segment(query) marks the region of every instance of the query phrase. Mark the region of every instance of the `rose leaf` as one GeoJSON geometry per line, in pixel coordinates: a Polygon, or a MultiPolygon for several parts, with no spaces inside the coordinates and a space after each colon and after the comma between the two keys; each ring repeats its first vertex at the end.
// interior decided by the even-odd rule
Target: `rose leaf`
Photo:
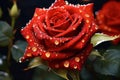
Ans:
{"type": "Polygon", "coordinates": [[[36,57],[32,59],[29,64],[27,68],[24,69],[26,70],[31,69],[37,67],[41,65],[43,65],[43,63],[44,63],[40,57],[36,57]]]}
{"type": "Polygon", "coordinates": [[[13,36],[12,29],[8,23],[1,21],[0,22],[0,46],[7,46],[8,45],[10,40],[12,37],[13,36]]]}
{"type": "Polygon", "coordinates": [[[0,80],[12,80],[10,76],[7,72],[1,71],[0,72],[0,80]]]}
{"type": "Polygon", "coordinates": [[[53,72],[57,75],[67,80],[68,80],[67,73],[68,71],[64,69],[59,69],[55,70],[54,68],[53,72]]]}
{"type": "Polygon", "coordinates": [[[33,79],[36,80],[67,80],[65,79],[64,79],[54,73],[54,71],[49,68],[48,67],[44,65],[41,65],[37,67],[33,70],[35,70],[33,75],[33,79]]]}
{"type": "Polygon", "coordinates": [[[103,42],[108,41],[114,40],[115,39],[119,37],[120,36],[111,36],[101,33],[97,33],[94,35],[93,36],[91,39],[91,44],[92,42],[93,46],[96,46],[103,42]]]}
{"type": "Polygon", "coordinates": [[[80,70],[80,75],[82,80],[93,80],[92,74],[89,72],[85,66],[84,65],[81,71],[80,70]]]}
{"type": "Polygon", "coordinates": [[[104,53],[104,54],[100,56],[102,57],[97,57],[94,64],[93,63],[95,71],[101,74],[106,75],[116,76],[120,76],[119,72],[120,70],[120,50],[118,49],[107,49],[104,53]]]}
{"type": "Polygon", "coordinates": [[[24,41],[19,40],[17,41],[16,41],[14,45],[13,45],[11,49],[12,53],[12,55],[13,59],[17,61],[18,62],[20,58],[24,55],[25,47],[26,49],[27,43],[24,41]]]}

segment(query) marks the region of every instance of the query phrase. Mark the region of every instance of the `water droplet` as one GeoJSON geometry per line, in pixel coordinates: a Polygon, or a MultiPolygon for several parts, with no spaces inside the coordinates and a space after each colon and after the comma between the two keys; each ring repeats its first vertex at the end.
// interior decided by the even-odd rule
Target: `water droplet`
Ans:
{"type": "Polygon", "coordinates": [[[26,39],[29,39],[30,38],[28,34],[26,37],[26,39]]]}
{"type": "Polygon", "coordinates": [[[55,45],[59,45],[59,41],[55,40],[54,44],[55,42],[55,45]]]}
{"type": "Polygon", "coordinates": [[[90,17],[90,15],[89,14],[85,14],[85,17],[90,17]]]}
{"type": "Polygon", "coordinates": [[[80,58],[79,57],[75,57],[75,61],[78,62],[80,61],[80,58]]]}
{"type": "Polygon", "coordinates": [[[69,61],[65,61],[64,63],[64,67],[68,68],[69,66],[69,61]]]}
{"type": "Polygon", "coordinates": [[[46,52],[46,54],[45,54],[48,59],[50,56],[50,52],[46,52]]]}
{"type": "Polygon", "coordinates": [[[77,67],[78,66],[74,65],[74,69],[77,69],[77,67]]]}
{"type": "Polygon", "coordinates": [[[32,47],[32,51],[35,52],[37,51],[37,48],[36,47],[32,47]]]}
{"type": "Polygon", "coordinates": [[[27,57],[31,57],[33,55],[31,53],[27,53],[26,55],[27,57]]]}

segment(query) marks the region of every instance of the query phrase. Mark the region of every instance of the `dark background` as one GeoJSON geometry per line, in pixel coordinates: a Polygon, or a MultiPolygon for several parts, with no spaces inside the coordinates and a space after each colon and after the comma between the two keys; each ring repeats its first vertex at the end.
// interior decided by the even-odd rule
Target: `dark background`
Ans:
{"type": "MultiPolygon", "coordinates": [[[[15,27],[17,31],[17,32],[15,36],[15,40],[22,39],[23,39],[23,38],[20,33],[20,29],[25,26],[28,21],[32,18],[34,11],[36,7],[43,8],[43,7],[47,8],[55,1],[53,0],[17,0],[18,7],[20,10],[20,14],[16,21],[16,23],[15,27]]],[[[21,63],[23,64],[18,63],[13,60],[11,61],[12,66],[10,68],[11,71],[13,76],[14,76],[14,80],[31,80],[32,76],[31,76],[33,72],[33,70],[24,71],[23,69],[27,66],[27,63],[21,63]]],[[[4,21],[8,21],[6,22],[10,23],[10,19],[11,20],[9,16],[8,9],[9,8],[11,8],[12,4],[12,0],[0,0],[0,7],[2,8],[3,14],[1,20],[4,21]]],[[[100,9],[101,7],[107,0],[93,0],[86,2],[85,2],[81,0],[66,0],[70,3],[75,4],[85,4],[89,2],[93,2],[94,4],[94,12],[100,9]]],[[[4,51],[3,53],[6,53],[4,52],[6,51],[1,48],[0,51],[0,52],[3,51],[4,51]]]]}

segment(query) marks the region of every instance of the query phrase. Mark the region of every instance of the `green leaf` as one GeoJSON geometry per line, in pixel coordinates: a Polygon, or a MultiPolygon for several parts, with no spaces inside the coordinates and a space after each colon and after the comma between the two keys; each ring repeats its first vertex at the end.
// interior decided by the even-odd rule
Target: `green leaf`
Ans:
{"type": "Polygon", "coordinates": [[[55,70],[54,68],[53,72],[57,75],[67,80],[68,80],[67,75],[67,73],[68,71],[64,69],[59,69],[55,70]]]}
{"type": "Polygon", "coordinates": [[[53,70],[49,70],[48,66],[46,69],[46,66],[41,65],[33,70],[35,70],[35,71],[33,75],[33,79],[31,80],[66,80],[62,78],[54,73],[53,70]]]}
{"type": "Polygon", "coordinates": [[[11,26],[7,23],[3,21],[0,21],[0,32],[1,32],[8,37],[11,38],[13,35],[11,26]]]}
{"type": "Polygon", "coordinates": [[[68,72],[69,80],[80,80],[80,71],[78,70],[69,70],[68,72]]]}
{"type": "Polygon", "coordinates": [[[8,69],[7,59],[6,56],[0,53],[0,70],[5,71],[9,70],[8,69]]]}
{"type": "Polygon", "coordinates": [[[111,49],[106,50],[106,52],[104,52],[104,54],[97,58],[94,64],[94,67],[95,71],[101,74],[106,75],[119,76],[120,76],[120,72],[119,74],[120,70],[120,49],[113,49],[109,48],[111,49]]]}
{"type": "Polygon", "coordinates": [[[10,76],[9,77],[8,73],[1,71],[0,72],[0,80],[12,80],[10,76]]]}
{"type": "Polygon", "coordinates": [[[1,32],[0,33],[0,46],[2,46],[3,47],[8,45],[9,43],[9,38],[1,32]]]}
{"type": "Polygon", "coordinates": [[[26,70],[39,66],[44,64],[44,63],[40,57],[35,57],[29,64],[27,68],[24,70],[26,70]]]}
{"type": "Polygon", "coordinates": [[[93,46],[96,46],[101,43],[106,41],[110,41],[115,39],[119,37],[120,36],[111,36],[101,33],[96,33],[91,39],[91,44],[92,42],[93,46]]]}
{"type": "Polygon", "coordinates": [[[45,67],[46,63],[47,62],[45,62],[39,57],[35,57],[37,58],[33,58],[30,62],[27,68],[24,69],[26,70],[31,69],[37,67],[38,67],[46,71],[47,69],[47,71],[51,71],[57,75],[65,79],[67,79],[67,75],[66,77],[67,73],[67,70],[61,69],[59,69],[55,70],[57,69],[51,70],[51,68],[46,67],[48,68],[45,67]]]}
{"type": "Polygon", "coordinates": [[[15,43],[12,47],[11,52],[12,50],[12,55],[13,59],[14,59],[18,62],[20,57],[22,57],[24,53],[25,49],[27,45],[28,44],[24,41],[19,40],[16,42],[15,43]]]}
{"type": "Polygon", "coordinates": [[[80,73],[82,80],[93,80],[92,75],[84,66],[81,71],[80,72],[80,73]]]}
{"type": "Polygon", "coordinates": [[[7,62],[7,60],[6,56],[1,53],[0,54],[0,80],[11,80],[11,78],[9,74],[7,73],[9,69],[7,62]]]}
{"type": "Polygon", "coordinates": [[[67,76],[67,70],[61,69],[56,69],[52,70],[51,68],[47,67],[46,66],[46,62],[45,62],[39,57],[35,57],[37,58],[33,58],[30,62],[27,68],[24,69],[26,70],[31,69],[37,67],[45,71],[49,71],[49,73],[52,73],[53,75],[53,73],[60,77],[65,78],[63,79],[67,79],[67,78],[66,74],[67,76]]]}
{"type": "Polygon", "coordinates": [[[5,22],[1,21],[0,22],[0,46],[6,46],[10,43],[9,42],[13,35],[12,30],[13,29],[9,26],[10,25],[5,22]]]}

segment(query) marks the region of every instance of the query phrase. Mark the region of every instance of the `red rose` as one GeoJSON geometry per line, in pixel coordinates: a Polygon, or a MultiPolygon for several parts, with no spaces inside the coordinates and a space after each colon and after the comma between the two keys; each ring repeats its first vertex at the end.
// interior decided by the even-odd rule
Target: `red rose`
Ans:
{"type": "MultiPolygon", "coordinates": [[[[119,35],[120,35],[120,1],[115,0],[111,0],[109,1],[103,5],[102,9],[98,11],[96,15],[97,15],[97,21],[99,26],[99,30],[104,33],[112,36],[119,35]]],[[[120,39],[119,39],[115,40],[115,44],[116,42],[117,40],[117,42],[120,41],[120,39]]]]}
{"type": "Polygon", "coordinates": [[[70,5],[66,4],[64,0],[56,0],[56,1],[49,9],[45,9],[37,8],[35,11],[35,13],[32,19],[21,31],[22,35],[24,36],[28,43],[28,47],[27,47],[25,52],[24,57],[21,58],[21,61],[23,61],[26,59],[37,56],[40,56],[40,58],[48,62],[48,65],[52,68],[61,68],[76,69],[80,70],[82,65],[86,59],[92,49],[92,45],[90,43],[91,36],[94,34],[97,29],[95,24],[94,19],[92,12],[92,4],[84,5],[70,5]]]}

